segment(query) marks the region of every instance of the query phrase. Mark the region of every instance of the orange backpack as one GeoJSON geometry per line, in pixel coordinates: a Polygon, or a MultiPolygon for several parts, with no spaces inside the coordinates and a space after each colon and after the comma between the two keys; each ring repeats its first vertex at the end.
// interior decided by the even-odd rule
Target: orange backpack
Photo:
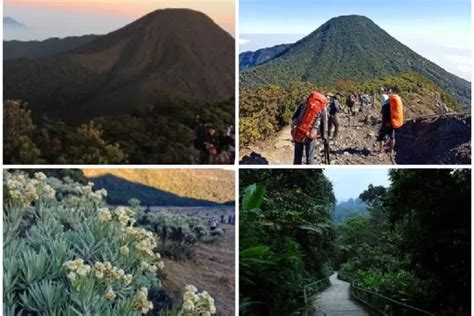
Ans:
{"type": "Polygon", "coordinates": [[[308,134],[311,130],[314,124],[316,118],[319,113],[325,108],[327,101],[326,97],[322,94],[318,92],[313,91],[307,101],[307,105],[304,113],[302,117],[296,126],[292,134],[293,138],[295,142],[302,142],[308,139],[308,134]]]}
{"type": "Polygon", "coordinates": [[[403,106],[402,100],[401,99],[398,95],[394,94],[391,94],[389,98],[390,107],[391,123],[392,127],[396,129],[401,127],[404,123],[403,106]]]}

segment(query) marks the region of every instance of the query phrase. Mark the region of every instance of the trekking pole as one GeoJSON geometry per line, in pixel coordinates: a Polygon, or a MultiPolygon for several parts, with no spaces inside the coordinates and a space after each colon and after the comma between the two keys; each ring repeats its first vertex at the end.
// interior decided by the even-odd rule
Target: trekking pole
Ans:
{"type": "Polygon", "coordinates": [[[330,164],[330,158],[329,145],[329,141],[330,140],[326,139],[324,141],[324,150],[325,164],[328,165],[330,164]]]}

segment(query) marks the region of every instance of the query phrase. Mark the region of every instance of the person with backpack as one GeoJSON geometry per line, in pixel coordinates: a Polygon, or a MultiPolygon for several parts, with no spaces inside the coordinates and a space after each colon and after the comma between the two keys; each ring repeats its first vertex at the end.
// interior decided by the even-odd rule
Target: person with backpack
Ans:
{"type": "Polygon", "coordinates": [[[334,126],[334,134],[332,139],[333,139],[337,138],[339,129],[339,125],[337,115],[337,113],[339,113],[341,109],[340,99],[340,95],[336,93],[335,97],[334,95],[329,95],[327,96],[331,99],[330,100],[328,108],[328,139],[331,139],[331,134],[333,126],[334,126]]]}
{"type": "Polygon", "coordinates": [[[327,114],[326,110],[327,102],[327,98],[322,94],[316,91],[313,91],[306,101],[299,104],[292,118],[291,129],[291,134],[295,143],[294,158],[294,164],[298,165],[302,164],[303,154],[304,150],[306,155],[306,164],[310,165],[315,164],[315,148],[318,129],[320,130],[322,139],[326,139],[325,130],[327,127],[327,114]]]}
{"type": "Polygon", "coordinates": [[[401,99],[397,92],[399,91],[395,88],[392,89],[390,89],[390,94],[386,99],[384,95],[382,98],[382,102],[383,102],[381,111],[382,119],[382,123],[378,135],[377,140],[379,144],[379,153],[383,153],[384,140],[388,135],[389,139],[390,153],[393,153],[394,148],[395,144],[395,131],[403,125],[403,104],[401,99]]]}
{"type": "Polygon", "coordinates": [[[346,98],[346,105],[348,109],[349,113],[349,116],[353,116],[353,108],[355,104],[355,100],[356,98],[354,94],[352,93],[350,93],[346,98]]]}

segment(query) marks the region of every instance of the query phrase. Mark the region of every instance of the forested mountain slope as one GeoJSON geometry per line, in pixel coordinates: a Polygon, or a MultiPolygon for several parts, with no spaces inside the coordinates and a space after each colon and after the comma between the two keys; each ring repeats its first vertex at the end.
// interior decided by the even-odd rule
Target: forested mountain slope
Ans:
{"type": "Polygon", "coordinates": [[[466,110],[470,105],[471,90],[469,82],[450,73],[415,52],[394,38],[365,16],[350,15],[333,18],[304,38],[290,46],[285,52],[259,66],[246,70],[240,74],[241,86],[244,90],[253,89],[270,84],[284,86],[294,81],[306,81],[314,83],[320,86],[331,86],[342,80],[353,80],[360,81],[408,72],[415,72],[429,79],[451,94],[466,110]]]}

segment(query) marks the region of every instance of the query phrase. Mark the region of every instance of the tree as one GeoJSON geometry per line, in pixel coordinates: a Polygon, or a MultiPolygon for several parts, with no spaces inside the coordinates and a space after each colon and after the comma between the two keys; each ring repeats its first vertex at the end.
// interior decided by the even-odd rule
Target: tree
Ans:
{"type": "Polygon", "coordinates": [[[5,164],[38,164],[43,163],[40,150],[34,143],[33,138],[36,127],[33,123],[31,117],[31,111],[27,109],[26,104],[21,101],[6,100],[4,103],[3,115],[4,113],[4,129],[3,144],[5,164]]]}
{"type": "Polygon", "coordinates": [[[371,206],[381,201],[381,199],[386,192],[387,190],[385,187],[381,186],[374,186],[370,184],[367,190],[366,190],[358,196],[362,201],[367,203],[370,207],[371,206]]]}
{"type": "Polygon", "coordinates": [[[241,302],[263,302],[259,304],[244,304],[241,314],[262,315],[290,314],[303,306],[302,295],[302,288],[312,281],[328,277],[331,272],[330,260],[333,249],[334,230],[330,222],[330,212],[334,206],[335,199],[331,184],[321,170],[291,170],[271,169],[269,170],[246,170],[241,173],[241,183],[247,184],[257,181],[241,189],[242,200],[240,214],[240,240],[241,302]],[[260,289],[272,288],[271,292],[260,289]]]}

